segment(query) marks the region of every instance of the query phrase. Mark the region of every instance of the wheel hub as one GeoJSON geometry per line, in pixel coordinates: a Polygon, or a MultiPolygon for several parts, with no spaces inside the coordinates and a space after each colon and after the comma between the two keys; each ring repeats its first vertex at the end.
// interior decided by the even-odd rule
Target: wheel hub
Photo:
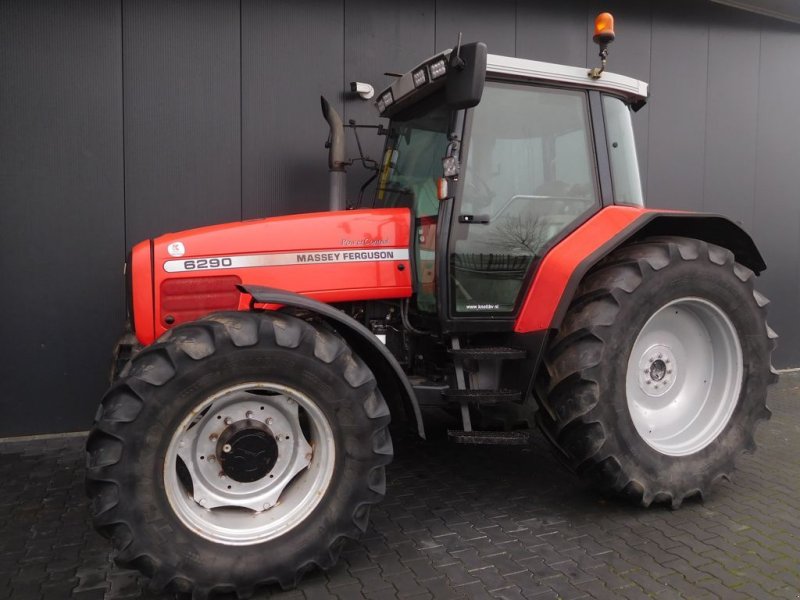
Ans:
{"type": "Polygon", "coordinates": [[[653,397],[661,397],[672,388],[677,378],[677,368],[675,356],[671,347],[663,344],[657,344],[649,347],[643,352],[638,362],[639,368],[639,384],[642,391],[647,395],[653,397]]]}
{"type": "Polygon", "coordinates": [[[216,456],[225,475],[238,482],[249,483],[262,479],[272,470],[278,459],[278,446],[274,435],[264,423],[247,419],[232,424],[224,430],[218,441],[216,456]]]}
{"type": "Polygon", "coordinates": [[[278,395],[261,398],[244,390],[226,394],[212,405],[194,426],[190,427],[178,440],[178,455],[184,462],[192,479],[193,499],[204,508],[237,506],[257,511],[269,509],[276,504],[281,494],[295,476],[309,465],[313,452],[301,429],[297,403],[290,395],[278,395]]]}
{"type": "Polygon", "coordinates": [[[650,370],[650,376],[653,380],[657,382],[661,381],[664,377],[667,371],[665,362],[659,358],[651,365],[650,370]]]}

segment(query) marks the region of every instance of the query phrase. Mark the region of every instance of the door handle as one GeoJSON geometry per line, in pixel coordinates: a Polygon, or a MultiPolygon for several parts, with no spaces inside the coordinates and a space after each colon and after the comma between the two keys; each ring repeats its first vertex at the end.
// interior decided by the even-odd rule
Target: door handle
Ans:
{"type": "Polygon", "coordinates": [[[489,224],[490,220],[489,215],[477,215],[463,214],[458,217],[458,223],[475,224],[489,224]]]}

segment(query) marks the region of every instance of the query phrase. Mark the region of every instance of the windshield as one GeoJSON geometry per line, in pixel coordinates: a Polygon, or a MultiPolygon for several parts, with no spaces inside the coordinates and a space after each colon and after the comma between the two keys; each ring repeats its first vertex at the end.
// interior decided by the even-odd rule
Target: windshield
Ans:
{"type": "Polygon", "coordinates": [[[451,112],[441,106],[415,118],[403,121],[392,121],[382,162],[375,198],[375,207],[407,207],[413,209],[417,217],[434,215],[438,213],[437,181],[442,175],[442,159],[445,155],[448,143],[448,133],[451,112]]]}

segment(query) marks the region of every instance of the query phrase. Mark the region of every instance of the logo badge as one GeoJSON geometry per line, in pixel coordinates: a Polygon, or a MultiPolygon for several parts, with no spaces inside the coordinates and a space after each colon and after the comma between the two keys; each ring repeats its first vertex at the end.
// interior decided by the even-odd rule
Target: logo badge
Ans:
{"type": "Polygon", "coordinates": [[[170,255],[174,257],[179,257],[185,255],[185,249],[184,245],[180,242],[175,242],[168,245],[167,250],[170,255]]]}

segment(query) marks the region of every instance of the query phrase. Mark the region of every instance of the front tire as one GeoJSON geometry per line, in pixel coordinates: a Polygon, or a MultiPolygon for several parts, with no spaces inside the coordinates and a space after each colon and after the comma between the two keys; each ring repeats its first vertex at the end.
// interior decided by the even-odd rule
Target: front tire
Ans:
{"type": "Polygon", "coordinates": [[[617,250],[590,272],[581,284],[561,328],[546,354],[545,367],[537,384],[540,426],[572,468],[603,490],[624,495],[646,507],[654,501],[667,502],[677,508],[687,496],[705,495],[716,480],[730,476],[738,453],[756,449],[753,435],[758,421],[770,417],[766,404],[767,386],[776,380],[769,363],[775,336],[765,323],[767,299],[753,289],[753,272],[734,261],[731,251],[687,237],[651,238],[617,250]]]}
{"type": "Polygon", "coordinates": [[[273,582],[290,588],[309,567],[332,567],[346,538],[356,538],[367,526],[370,506],[381,500],[385,492],[385,466],[392,458],[388,408],[369,369],[334,332],[287,315],[271,313],[222,313],[172,329],[159,342],[138,353],[104,397],[87,444],[87,486],[95,528],[114,542],[117,563],[142,570],[158,591],[165,588],[203,598],[219,592],[246,597],[259,587],[273,582]]]}

